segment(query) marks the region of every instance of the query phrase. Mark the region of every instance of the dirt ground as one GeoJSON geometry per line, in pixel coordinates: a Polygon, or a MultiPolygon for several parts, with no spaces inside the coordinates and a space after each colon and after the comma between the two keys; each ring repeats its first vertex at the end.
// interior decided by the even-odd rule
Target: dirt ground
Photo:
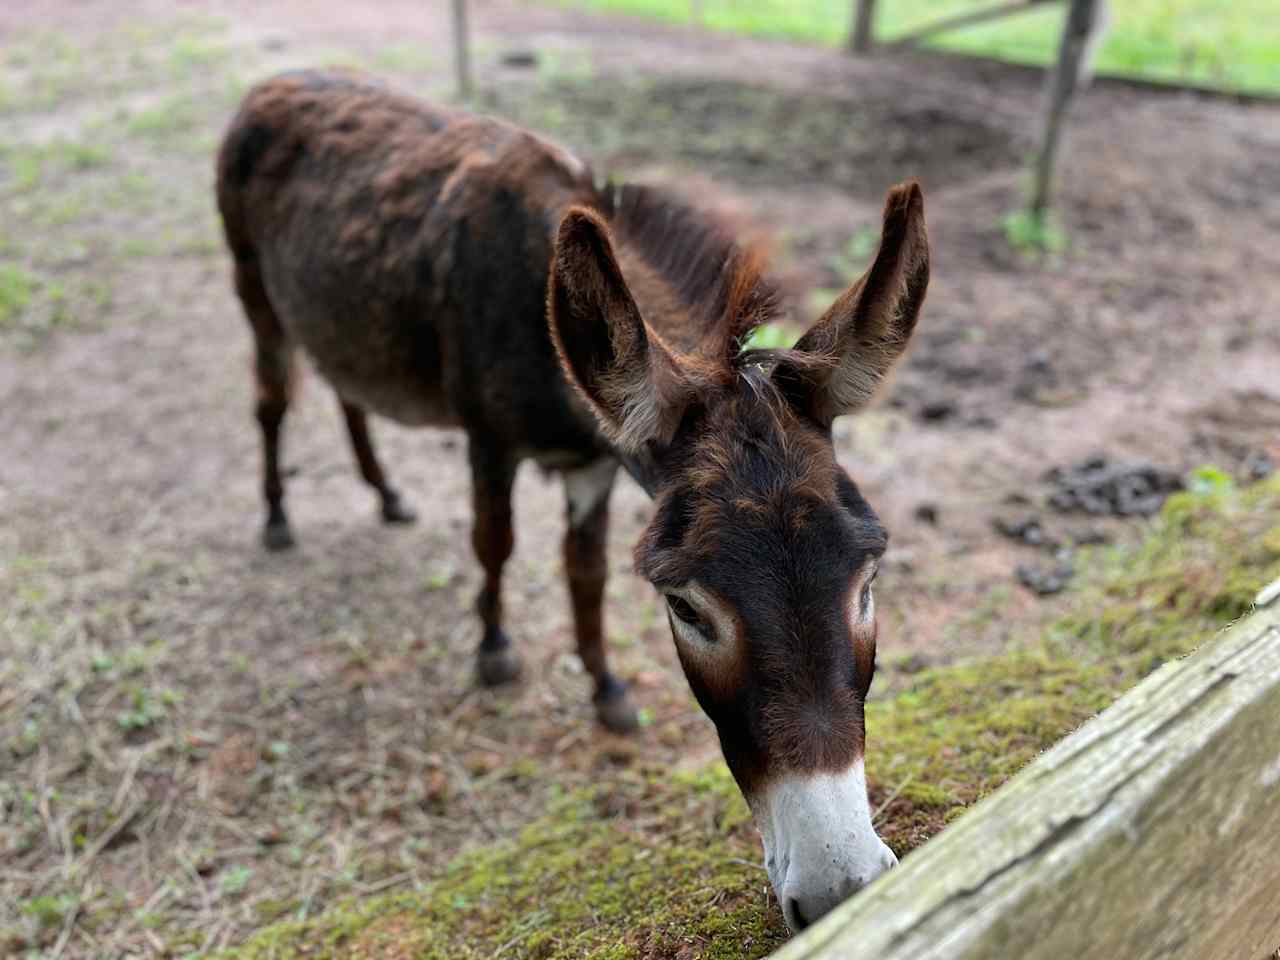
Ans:
{"type": "MultiPolygon", "coordinates": [[[[434,97],[450,90],[447,19],[418,1],[342,4],[61,0],[0,8],[0,260],[35,280],[11,280],[19,306],[0,316],[0,949],[88,957],[188,955],[235,942],[269,919],[310,914],[340,896],[424,883],[461,848],[511,834],[561,792],[630,766],[659,771],[715,757],[714,733],[692,702],[650,589],[630,572],[630,547],[648,515],[646,497],[627,480],[615,494],[609,610],[616,668],[633,681],[647,726],[627,740],[594,728],[587,681],[575,660],[559,564],[562,492],[530,465],[517,483],[517,547],[506,582],[511,633],[526,656],[526,678],[514,689],[476,691],[467,475],[459,436],[375,424],[383,461],[422,517],[415,529],[385,529],[355,472],[332,395],[312,378],[286,424],[289,506],[301,549],[271,557],[259,550],[258,435],[250,414],[249,334],[232,294],[210,189],[216,139],[247,84],[281,67],[338,61],[362,64],[434,97]]],[[[878,588],[884,685],[917,666],[1007,644],[1052,605],[1016,585],[1013,568],[1050,559],[995,532],[993,519],[1035,513],[1058,539],[1133,536],[1135,521],[1061,518],[1042,509],[1044,470],[1098,453],[1183,471],[1207,462],[1240,474],[1280,455],[1280,107],[1097,84],[1076,107],[1059,192],[1067,250],[1043,257],[1010,246],[1001,220],[1018,206],[1039,103],[1039,81],[1027,71],[915,55],[853,62],[836,53],[515,3],[474,3],[481,106],[558,136],[606,171],[679,183],[738,206],[773,231],[797,325],[860,271],[886,186],[910,175],[923,179],[934,252],[934,277],[916,344],[879,406],[838,428],[840,455],[894,538],[878,588]],[[536,52],[536,67],[507,64],[510,51],[536,52]]]]}

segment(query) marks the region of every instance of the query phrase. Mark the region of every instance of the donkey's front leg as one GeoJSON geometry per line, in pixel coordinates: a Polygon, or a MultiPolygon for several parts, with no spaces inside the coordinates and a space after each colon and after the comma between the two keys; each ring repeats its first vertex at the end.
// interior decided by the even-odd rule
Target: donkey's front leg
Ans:
{"type": "Polygon", "coordinates": [[[599,719],[608,728],[617,732],[629,732],[638,726],[638,716],[625,687],[608,669],[603,624],[603,601],[607,572],[607,554],[608,501],[619,464],[611,458],[602,458],[581,469],[566,471],[564,475],[567,513],[567,528],[564,540],[564,563],[573,609],[578,651],[583,663],[595,682],[594,701],[599,719]]]}
{"type": "Polygon", "coordinates": [[[484,573],[484,583],[477,600],[477,607],[483,630],[477,661],[478,678],[483,685],[494,686],[514,680],[522,670],[520,658],[511,647],[510,639],[502,626],[501,580],[503,568],[513,549],[511,496],[516,467],[515,461],[495,444],[488,444],[473,434],[470,438],[469,454],[472,476],[474,522],[473,531],[473,546],[484,573]]]}

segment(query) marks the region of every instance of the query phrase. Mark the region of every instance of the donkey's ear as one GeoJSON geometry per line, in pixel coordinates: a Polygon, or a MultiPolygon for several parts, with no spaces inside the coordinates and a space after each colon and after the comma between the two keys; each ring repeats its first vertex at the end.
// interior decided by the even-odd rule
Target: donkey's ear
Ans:
{"type": "Polygon", "coordinates": [[[832,305],[819,321],[796,343],[795,350],[828,360],[826,364],[783,366],[780,375],[789,379],[788,393],[822,424],[864,406],[907,345],[925,297],[929,276],[929,253],[921,190],[914,180],[891,188],[885,205],[881,240],[875,259],[864,275],[832,305]]]}
{"type": "Polygon", "coordinates": [[[607,225],[594,211],[577,207],[570,209],[560,224],[551,271],[548,298],[548,316],[551,336],[567,377],[593,410],[606,436],[622,450],[636,451],[650,441],[667,442],[675,432],[688,398],[688,384],[671,352],[643,321],[616,259],[607,225]]]}

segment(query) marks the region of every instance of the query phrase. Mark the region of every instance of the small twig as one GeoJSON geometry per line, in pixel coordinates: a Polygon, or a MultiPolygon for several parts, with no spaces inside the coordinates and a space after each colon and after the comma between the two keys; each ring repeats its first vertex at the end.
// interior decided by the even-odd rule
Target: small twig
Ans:
{"type": "Polygon", "coordinates": [[[881,816],[892,803],[909,784],[913,778],[913,774],[908,774],[907,776],[874,811],[871,822],[873,826],[878,822],[881,816]]]}
{"type": "Polygon", "coordinates": [[[491,841],[498,836],[485,820],[472,796],[473,786],[473,780],[463,766],[450,756],[449,759],[461,781],[463,787],[459,792],[477,824],[491,841]]]}
{"type": "Polygon", "coordinates": [[[767,873],[767,868],[762,864],[754,861],[750,861],[740,858],[728,858],[728,862],[740,864],[760,870],[767,873]]]}
{"type": "Polygon", "coordinates": [[[407,880],[415,879],[412,871],[406,871],[406,872],[371,883],[359,885],[359,890],[362,895],[370,895],[381,892],[399,885],[407,880]]]}
{"type": "Polygon", "coordinates": [[[201,953],[207,953],[214,942],[221,934],[227,925],[228,921],[222,920],[211,927],[207,933],[201,948],[201,953]]]}
{"type": "Polygon", "coordinates": [[[92,729],[86,720],[75,696],[69,696],[64,699],[63,703],[65,712],[80,729],[83,737],[85,747],[93,759],[106,771],[113,772],[117,767],[98,744],[92,729]]]}
{"type": "Polygon", "coordinates": [[[143,759],[144,750],[135,750],[130,753],[127,763],[125,772],[108,809],[114,811],[119,810],[123,804],[126,797],[133,784],[143,759]]]}
{"type": "Polygon", "coordinates": [[[82,870],[87,868],[102,851],[137,815],[144,805],[144,801],[138,800],[132,803],[93,843],[79,861],[78,866],[82,870]]]}
{"type": "Polygon", "coordinates": [[[53,821],[52,815],[48,800],[48,767],[49,761],[47,748],[42,744],[37,758],[36,769],[36,784],[37,810],[44,824],[51,848],[55,850],[59,847],[59,835],[53,821]]]}
{"type": "Polygon", "coordinates": [[[67,911],[58,939],[55,943],[51,956],[51,960],[59,960],[68,943],[90,888],[90,882],[86,880],[70,908],[67,911]]]}

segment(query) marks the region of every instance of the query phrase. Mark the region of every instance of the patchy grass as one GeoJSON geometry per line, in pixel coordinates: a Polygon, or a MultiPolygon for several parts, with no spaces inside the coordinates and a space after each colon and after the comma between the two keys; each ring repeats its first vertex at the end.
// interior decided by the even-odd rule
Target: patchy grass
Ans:
{"type": "MultiPolygon", "coordinates": [[[[1129,0],[1112,4],[1112,27],[1097,57],[1099,72],[1174,82],[1190,82],[1265,93],[1280,93],[1280,21],[1274,15],[1273,0],[1129,0]]],[[[703,0],[703,25],[711,28],[840,44],[846,39],[853,5],[847,0],[754,0],[749,5],[727,0],[703,0]]],[[[936,48],[996,57],[1014,62],[1044,65],[1055,58],[1063,15],[1063,4],[1048,4],[1043,8],[981,25],[942,34],[929,42],[936,48]]],[[[877,37],[886,40],[950,15],[982,8],[973,0],[901,0],[878,5],[877,37]]],[[[576,4],[689,23],[692,7],[688,0],[570,0],[576,4]]]]}
{"type": "MultiPolygon", "coordinates": [[[[423,891],[343,905],[316,919],[273,926],[225,957],[240,960],[284,960],[300,956],[462,958],[504,955],[554,960],[588,956],[612,960],[685,957],[752,958],[765,956],[783,937],[780,915],[768,898],[747,810],[722,763],[696,775],[630,774],[567,797],[513,841],[465,853],[423,891]]],[[[1082,566],[1089,570],[1069,613],[1025,650],[919,673],[905,690],[868,705],[869,769],[879,828],[891,846],[904,855],[1165,661],[1185,655],[1214,632],[1247,612],[1259,588],[1280,574],[1280,481],[1279,477],[1242,491],[1228,485],[1172,497],[1141,546],[1095,551],[1082,566]]]]}
{"type": "MultiPolygon", "coordinates": [[[[0,251],[9,260],[0,279],[0,338],[25,350],[40,345],[54,330],[95,328],[110,317],[116,291],[150,289],[156,282],[147,261],[208,258],[220,251],[209,157],[230,108],[224,93],[238,76],[231,69],[255,64],[253,50],[234,50],[225,37],[225,25],[193,17],[102,32],[86,42],[47,32],[17,33],[1,56],[0,73],[8,115],[0,154],[0,251]]],[[[131,318],[150,313],[144,308],[129,314],[131,318]]]]}
{"type": "Polygon", "coordinates": [[[1006,240],[1012,248],[1028,258],[1037,259],[1042,257],[1062,254],[1069,247],[1066,233],[1052,214],[1038,215],[1029,209],[1020,209],[1007,215],[1001,220],[1006,240]]]}
{"type": "Polygon", "coordinates": [[[127,129],[130,134],[155,140],[165,140],[192,132],[199,125],[200,113],[196,100],[187,93],[179,93],[167,97],[157,104],[139,111],[130,117],[127,123],[127,129]]]}
{"type": "Polygon", "coordinates": [[[58,138],[47,143],[0,146],[0,193],[17,194],[29,193],[52,182],[65,181],[72,175],[109,165],[111,157],[110,149],[101,143],[58,138]]]}
{"type": "Polygon", "coordinates": [[[382,46],[372,59],[372,65],[374,69],[406,73],[419,73],[426,72],[438,67],[440,63],[439,53],[421,44],[404,42],[382,46]]]}
{"type": "Polygon", "coordinates": [[[19,266],[12,264],[0,264],[0,328],[11,322],[30,304],[33,292],[38,284],[38,280],[19,266]]]}
{"type": "Polygon", "coordinates": [[[182,79],[223,63],[231,57],[233,52],[230,46],[223,42],[198,34],[189,34],[177,37],[169,56],[170,67],[178,78],[182,79]]]}

